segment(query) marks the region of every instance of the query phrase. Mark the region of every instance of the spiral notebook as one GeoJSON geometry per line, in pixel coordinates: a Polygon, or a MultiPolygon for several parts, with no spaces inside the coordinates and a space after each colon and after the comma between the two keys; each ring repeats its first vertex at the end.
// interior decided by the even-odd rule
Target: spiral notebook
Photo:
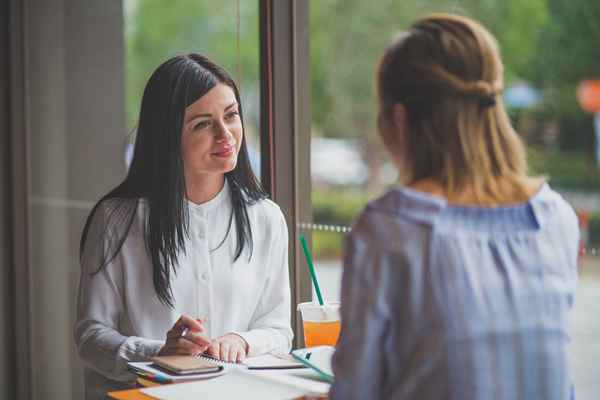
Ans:
{"type": "Polygon", "coordinates": [[[285,369],[306,368],[306,366],[296,360],[291,354],[279,353],[270,353],[258,356],[246,358],[241,364],[231,363],[224,362],[208,356],[203,356],[202,358],[219,365],[246,368],[252,370],[275,369],[285,369]]]}
{"type": "Polygon", "coordinates": [[[179,375],[209,373],[219,372],[224,367],[217,364],[211,360],[204,357],[199,357],[176,355],[172,355],[170,356],[160,356],[154,357],[150,360],[157,366],[163,368],[171,372],[179,375]]]}

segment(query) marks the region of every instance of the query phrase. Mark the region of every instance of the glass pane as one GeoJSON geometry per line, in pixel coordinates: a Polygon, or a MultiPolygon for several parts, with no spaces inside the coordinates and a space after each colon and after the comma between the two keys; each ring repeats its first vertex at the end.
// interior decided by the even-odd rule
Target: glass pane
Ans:
{"type": "Polygon", "coordinates": [[[153,0],[125,0],[126,68],[126,103],[127,125],[132,132],[128,138],[126,156],[130,156],[141,98],[145,84],[155,68],[171,56],[193,52],[204,54],[228,71],[237,83],[241,93],[246,135],[252,166],[256,175],[260,178],[260,168],[259,115],[260,111],[258,1],[225,0],[217,2],[209,0],[182,0],[174,2],[168,2],[153,0]]]}
{"type": "Polygon", "coordinates": [[[513,0],[385,1],[373,6],[372,2],[340,0],[310,2],[312,134],[311,150],[313,221],[306,222],[303,227],[312,231],[317,270],[325,296],[331,300],[339,299],[343,234],[368,200],[382,193],[395,183],[396,175],[385,155],[375,129],[375,99],[372,91],[375,63],[393,36],[415,19],[430,12],[450,11],[473,17],[489,28],[498,40],[505,65],[505,88],[503,98],[515,127],[526,143],[531,175],[546,175],[551,186],[562,194],[578,213],[582,230],[580,280],[573,321],[572,359],[578,398],[596,398],[600,387],[591,385],[594,361],[600,357],[600,325],[594,311],[599,299],[597,293],[600,283],[600,118],[600,101],[600,84],[598,80],[581,87],[581,82],[599,77],[600,65],[596,50],[599,39],[600,3],[594,0],[566,1],[533,0],[525,2],[513,0]]]}

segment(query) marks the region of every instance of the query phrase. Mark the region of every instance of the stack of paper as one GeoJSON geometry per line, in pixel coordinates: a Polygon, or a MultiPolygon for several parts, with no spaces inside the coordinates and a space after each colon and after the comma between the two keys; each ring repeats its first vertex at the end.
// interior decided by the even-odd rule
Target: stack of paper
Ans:
{"type": "Polygon", "coordinates": [[[241,369],[234,369],[227,374],[217,379],[172,385],[166,385],[157,387],[142,389],[143,393],[151,397],[162,400],[190,400],[220,398],[227,399],[232,398],[249,398],[265,400],[278,400],[295,398],[305,395],[317,395],[327,393],[329,389],[329,384],[308,380],[277,372],[273,373],[257,372],[241,369]]]}

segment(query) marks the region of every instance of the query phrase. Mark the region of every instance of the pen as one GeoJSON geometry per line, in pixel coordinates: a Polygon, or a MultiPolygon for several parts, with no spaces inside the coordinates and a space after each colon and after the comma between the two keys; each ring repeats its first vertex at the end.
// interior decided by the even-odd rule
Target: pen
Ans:
{"type": "Polygon", "coordinates": [[[140,371],[136,371],[136,374],[144,378],[147,378],[158,383],[170,383],[171,379],[167,377],[162,375],[144,372],[140,371]]]}
{"type": "MultiPolygon", "coordinates": [[[[180,337],[185,338],[185,335],[189,332],[189,328],[188,327],[184,327],[180,336],[180,337]]],[[[207,321],[209,319],[206,317],[202,317],[204,318],[197,318],[196,321],[203,323],[207,321]]]]}

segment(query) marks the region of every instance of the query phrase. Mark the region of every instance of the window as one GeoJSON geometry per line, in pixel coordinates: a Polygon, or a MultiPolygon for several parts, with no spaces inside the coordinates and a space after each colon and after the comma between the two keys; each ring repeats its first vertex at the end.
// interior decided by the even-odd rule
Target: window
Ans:
{"type": "MultiPolygon", "coordinates": [[[[596,50],[599,39],[600,2],[581,0],[575,2],[546,0],[518,1],[514,0],[392,1],[371,2],[348,0],[310,1],[310,62],[312,117],[311,126],[311,170],[313,219],[300,226],[312,232],[314,259],[322,290],[328,300],[339,300],[343,237],[349,230],[354,219],[367,202],[395,184],[396,175],[380,144],[375,125],[375,99],[372,91],[374,71],[377,60],[394,35],[419,16],[435,11],[449,11],[473,17],[489,28],[498,40],[505,65],[505,89],[503,97],[514,125],[526,143],[531,175],[546,175],[553,188],[561,193],[578,213],[582,232],[579,287],[572,326],[572,360],[578,397],[593,398],[592,371],[597,352],[592,356],[588,348],[600,349],[600,324],[592,324],[598,296],[592,293],[600,282],[600,260],[597,247],[600,243],[600,125],[600,114],[596,114],[596,129],[591,111],[600,112],[597,102],[587,113],[577,101],[577,89],[583,80],[592,80],[599,75],[600,63],[596,50]]],[[[587,84],[594,87],[600,92],[598,80],[587,84]]],[[[588,93],[591,104],[596,94],[588,93]]]]}

